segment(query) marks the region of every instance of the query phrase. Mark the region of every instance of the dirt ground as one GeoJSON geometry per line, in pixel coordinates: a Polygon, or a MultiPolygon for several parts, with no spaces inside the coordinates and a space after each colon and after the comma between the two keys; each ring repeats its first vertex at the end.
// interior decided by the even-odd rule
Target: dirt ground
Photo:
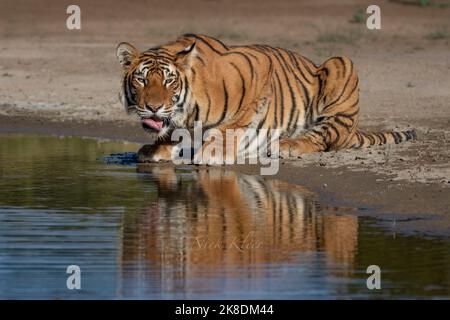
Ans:
{"type": "Polygon", "coordinates": [[[0,132],[30,132],[94,136],[143,142],[148,140],[135,118],[126,115],[118,100],[121,71],[115,56],[116,44],[126,40],[143,49],[171,40],[186,32],[202,33],[214,36],[229,44],[263,43],[295,50],[318,63],[332,56],[345,55],[353,60],[360,76],[360,126],[365,129],[398,129],[415,128],[418,133],[418,141],[392,146],[306,155],[300,159],[285,161],[278,177],[296,181],[331,195],[335,199],[345,199],[383,207],[387,211],[445,214],[447,223],[435,223],[450,229],[450,2],[436,1],[424,6],[418,5],[429,1],[376,1],[381,9],[381,30],[368,30],[365,25],[365,9],[372,1],[289,0],[285,1],[256,0],[134,1],[132,5],[125,1],[80,1],[82,30],[68,30],[65,26],[67,6],[73,1],[42,1],[2,0],[0,7],[0,132]]]}

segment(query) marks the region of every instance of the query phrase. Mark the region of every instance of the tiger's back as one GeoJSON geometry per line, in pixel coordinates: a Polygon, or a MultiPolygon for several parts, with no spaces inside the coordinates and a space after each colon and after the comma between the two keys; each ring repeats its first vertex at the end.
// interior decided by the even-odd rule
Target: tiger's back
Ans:
{"type": "Polygon", "coordinates": [[[299,137],[309,143],[304,143],[300,153],[332,150],[351,147],[359,147],[389,143],[398,143],[415,137],[414,131],[402,132],[369,133],[357,130],[359,111],[359,98],[358,77],[352,61],[345,57],[333,57],[318,67],[307,58],[288,50],[263,45],[235,46],[229,47],[217,40],[209,37],[197,35],[185,35],[196,40],[197,52],[192,65],[193,76],[191,80],[194,96],[193,110],[189,123],[200,120],[207,127],[216,127],[229,123],[227,127],[233,129],[250,127],[281,130],[281,138],[289,139],[290,144],[296,144],[292,141],[299,137]]]}

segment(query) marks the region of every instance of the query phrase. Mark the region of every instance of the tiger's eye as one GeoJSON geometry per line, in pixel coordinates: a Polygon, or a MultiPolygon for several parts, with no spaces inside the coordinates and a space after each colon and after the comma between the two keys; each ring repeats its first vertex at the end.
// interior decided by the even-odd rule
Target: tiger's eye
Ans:
{"type": "Polygon", "coordinates": [[[144,85],[145,85],[145,78],[141,77],[135,77],[135,79],[139,84],[144,85]]]}
{"type": "Polygon", "coordinates": [[[166,80],[164,82],[165,85],[170,84],[173,82],[174,78],[166,78],[166,80]]]}

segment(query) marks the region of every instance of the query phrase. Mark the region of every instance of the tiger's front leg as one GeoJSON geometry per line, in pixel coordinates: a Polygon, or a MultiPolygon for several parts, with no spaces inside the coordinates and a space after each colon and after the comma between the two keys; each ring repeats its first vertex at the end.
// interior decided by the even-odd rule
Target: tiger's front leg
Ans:
{"type": "Polygon", "coordinates": [[[218,165],[222,165],[226,163],[225,160],[236,163],[239,143],[240,143],[241,135],[244,135],[246,130],[252,121],[258,107],[258,103],[252,103],[242,108],[235,116],[234,119],[225,124],[219,125],[210,132],[212,136],[203,143],[201,148],[197,150],[193,158],[195,164],[218,165]],[[230,129],[233,134],[233,140],[227,142],[228,131],[230,129]],[[215,140],[219,137],[219,141],[215,140]]]}
{"type": "Polygon", "coordinates": [[[172,153],[173,145],[168,143],[161,143],[159,144],[154,144],[152,145],[148,144],[141,147],[138,152],[138,163],[153,162],[164,162],[171,161],[172,157],[172,153]]]}
{"type": "Polygon", "coordinates": [[[193,157],[193,163],[200,165],[224,165],[227,154],[226,153],[226,130],[232,128],[228,126],[222,126],[211,130],[209,135],[203,143],[201,147],[196,151],[193,157]]]}

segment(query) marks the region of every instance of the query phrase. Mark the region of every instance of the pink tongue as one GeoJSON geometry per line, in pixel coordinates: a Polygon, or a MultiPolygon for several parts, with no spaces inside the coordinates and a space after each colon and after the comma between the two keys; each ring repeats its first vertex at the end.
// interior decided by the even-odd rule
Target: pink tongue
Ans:
{"type": "Polygon", "coordinates": [[[163,121],[161,120],[157,120],[150,118],[146,118],[141,121],[149,127],[159,132],[162,129],[163,125],[163,121]]]}

